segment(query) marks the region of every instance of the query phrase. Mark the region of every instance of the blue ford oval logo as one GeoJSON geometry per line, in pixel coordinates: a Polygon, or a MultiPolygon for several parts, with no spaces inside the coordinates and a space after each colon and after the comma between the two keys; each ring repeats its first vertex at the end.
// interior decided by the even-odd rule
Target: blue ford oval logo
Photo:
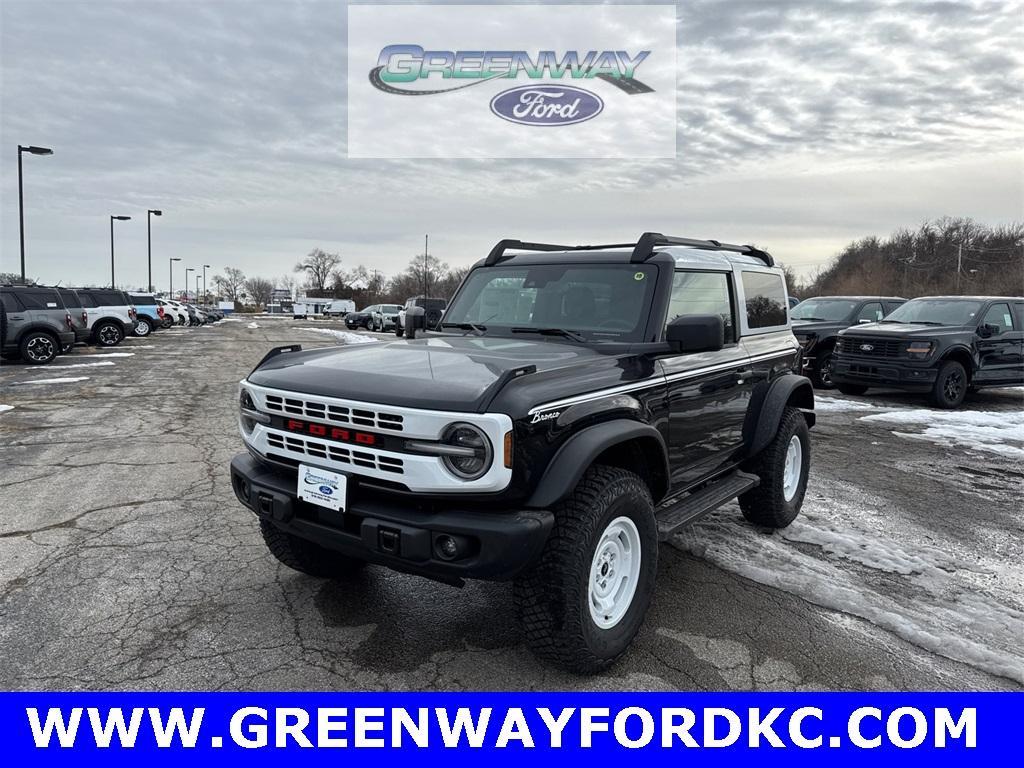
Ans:
{"type": "Polygon", "coordinates": [[[528,85],[510,89],[496,95],[490,102],[491,111],[496,115],[511,122],[536,126],[552,126],[576,124],[593,118],[602,112],[604,104],[600,96],[585,90],[569,86],[539,85],[528,85]]]}

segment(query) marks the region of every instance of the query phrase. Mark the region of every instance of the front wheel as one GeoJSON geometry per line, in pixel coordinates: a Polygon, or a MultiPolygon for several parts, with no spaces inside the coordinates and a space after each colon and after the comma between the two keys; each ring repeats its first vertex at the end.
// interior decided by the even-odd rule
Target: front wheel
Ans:
{"type": "Polygon", "coordinates": [[[966,371],[963,365],[955,361],[948,361],[942,365],[932,389],[930,397],[931,404],[944,409],[955,409],[963,402],[968,389],[969,383],[966,371]]]}
{"type": "Polygon", "coordinates": [[[774,438],[759,454],[748,462],[744,469],[758,476],[761,481],[757,487],[739,496],[739,502],[744,517],[750,522],[770,528],[785,528],[797,517],[805,494],[811,458],[809,428],[802,412],[796,408],[786,407],[774,438]]]}
{"type": "Polygon", "coordinates": [[[830,353],[826,353],[817,360],[815,371],[815,384],[821,389],[833,389],[835,386],[832,376],[833,368],[833,355],[830,353]]]}
{"type": "Polygon", "coordinates": [[[397,325],[396,324],[395,331],[395,335],[398,337],[403,337],[404,335],[404,331],[402,327],[397,325]]]}
{"type": "Polygon", "coordinates": [[[278,561],[292,569],[316,577],[336,579],[352,575],[366,566],[366,562],[335,553],[314,543],[282,531],[272,522],[261,519],[259,523],[262,537],[268,549],[278,561]]]}
{"type": "Polygon", "coordinates": [[[619,468],[597,465],[588,470],[571,495],[554,509],[554,525],[538,562],[515,582],[513,591],[518,615],[530,647],[539,656],[570,670],[592,674],[610,666],[627,650],[641,626],[651,600],[657,568],[658,540],[652,499],[645,483],[634,473],[619,468]]]}

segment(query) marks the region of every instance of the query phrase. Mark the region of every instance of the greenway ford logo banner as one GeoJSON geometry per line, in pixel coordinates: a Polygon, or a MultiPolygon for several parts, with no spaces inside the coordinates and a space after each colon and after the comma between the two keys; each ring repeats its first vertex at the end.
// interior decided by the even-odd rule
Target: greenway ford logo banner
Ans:
{"type": "Polygon", "coordinates": [[[652,158],[675,157],[675,6],[449,6],[353,5],[348,11],[348,153],[350,157],[414,158],[427,157],[535,157],[542,158],[625,157],[652,158]]]}

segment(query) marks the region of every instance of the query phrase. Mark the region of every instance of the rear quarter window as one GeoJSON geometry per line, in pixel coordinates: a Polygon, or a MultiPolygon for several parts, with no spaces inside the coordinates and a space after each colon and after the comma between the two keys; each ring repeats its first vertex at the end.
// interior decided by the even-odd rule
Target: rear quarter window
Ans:
{"type": "Polygon", "coordinates": [[[63,309],[63,303],[56,290],[33,290],[27,291],[19,292],[19,299],[26,309],[44,310],[63,309]]]}
{"type": "Polygon", "coordinates": [[[77,295],[75,292],[67,289],[58,289],[66,308],[78,308],[82,307],[77,295]]]}
{"type": "Polygon", "coordinates": [[[764,272],[743,271],[741,276],[743,288],[747,326],[751,329],[756,329],[787,326],[787,304],[785,287],[783,278],[776,273],[764,272]]]}
{"type": "Polygon", "coordinates": [[[22,310],[22,307],[14,295],[8,292],[2,292],[0,295],[0,299],[5,310],[9,312],[18,312],[22,310]]]}

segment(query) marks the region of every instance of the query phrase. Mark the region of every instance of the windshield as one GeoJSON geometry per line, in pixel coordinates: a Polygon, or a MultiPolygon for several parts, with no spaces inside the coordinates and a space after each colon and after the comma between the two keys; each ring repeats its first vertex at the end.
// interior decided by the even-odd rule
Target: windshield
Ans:
{"type": "Polygon", "coordinates": [[[656,280],[656,266],[625,264],[584,264],[580,265],[495,266],[475,269],[466,280],[455,301],[445,314],[442,327],[474,326],[490,334],[526,333],[557,329],[575,332],[588,340],[639,341],[644,330],[656,280]]]}
{"type": "Polygon", "coordinates": [[[885,322],[918,323],[955,326],[972,324],[976,319],[981,307],[981,302],[965,300],[941,299],[916,299],[906,303],[895,310],[885,318],[885,322]]]}
{"type": "Polygon", "coordinates": [[[398,313],[401,309],[401,305],[381,305],[380,311],[384,313],[398,313]]]}
{"type": "Polygon", "coordinates": [[[854,310],[857,304],[855,301],[835,299],[822,299],[814,298],[805,300],[791,310],[791,319],[815,322],[823,322],[827,321],[838,322],[846,320],[854,310]]]}

